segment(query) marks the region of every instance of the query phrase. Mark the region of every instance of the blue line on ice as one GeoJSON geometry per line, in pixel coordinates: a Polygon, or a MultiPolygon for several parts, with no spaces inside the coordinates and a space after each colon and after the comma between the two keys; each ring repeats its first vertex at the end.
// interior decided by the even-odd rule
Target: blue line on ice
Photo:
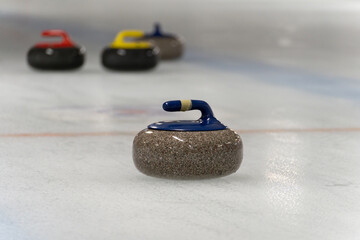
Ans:
{"type": "Polygon", "coordinates": [[[187,58],[197,64],[202,65],[210,69],[220,70],[221,71],[232,72],[236,74],[248,75],[255,78],[255,79],[268,84],[274,84],[297,89],[312,93],[348,99],[360,102],[360,80],[317,73],[291,67],[275,66],[258,61],[246,59],[214,56],[210,54],[197,54],[191,51],[191,55],[187,58]]]}

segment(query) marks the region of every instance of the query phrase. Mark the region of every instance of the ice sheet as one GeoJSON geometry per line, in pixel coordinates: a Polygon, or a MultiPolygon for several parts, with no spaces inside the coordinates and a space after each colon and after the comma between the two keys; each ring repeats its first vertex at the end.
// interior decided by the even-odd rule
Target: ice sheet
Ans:
{"type": "Polygon", "coordinates": [[[171,9],[169,16],[159,9],[153,12],[142,9],[143,17],[136,20],[131,11],[135,3],[128,6],[116,17],[109,0],[101,9],[110,13],[95,18],[97,5],[91,0],[88,5],[89,17],[81,9],[81,1],[75,3],[65,18],[63,9],[55,3],[52,7],[44,5],[38,0],[22,8],[19,2],[4,1],[0,18],[0,239],[60,240],[67,239],[272,239],[360,239],[359,175],[360,165],[360,121],[359,48],[359,13],[355,3],[349,1],[344,5],[332,0],[328,10],[321,7],[321,2],[294,5],[282,3],[267,9],[259,3],[255,5],[242,0],[239,5],[227,0],[225,4],[186,1],[181,3],[153,2],[171,9]],[[161,104],[168,99],[205,99],[212,107],[217,118],[240,134],[244,143],[244,161],[237,173],[224,178],[198,181],[175,181],[146,177],[136,170],[132,162],[131,149],[134,135],[152,122],[171,119],[195,119],[199,113],[167,113],[161,110],[161,104]],[[157,20],[166,21],[166,29],[180,33],[187,39],[187,51],[183,60],[172,62],[162,62],[154,71],[135,73],[121,73],[105,71],[99,64],[99,54],[102,48],[113,39],[117,30],[126,27],[150,28],[150,22],[157,20]],[[25,63],[26,50],[39,39],[41,29],[53,27],[68,29],[75,41],[88,47],[87,62],[81,70],[61,73],[33,71],[25,63]],[[330,7],[338,5],[348,6],[340,9],[330,7]],[[119,25],[111,24],[119,18],[119,25]],[[158,12],[164,13],[155,19],[158,12]]]}

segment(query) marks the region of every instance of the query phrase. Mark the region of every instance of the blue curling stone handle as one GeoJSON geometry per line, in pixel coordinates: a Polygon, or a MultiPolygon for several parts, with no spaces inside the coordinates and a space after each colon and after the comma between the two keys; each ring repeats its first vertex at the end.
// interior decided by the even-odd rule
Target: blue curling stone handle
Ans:
{"type": "Polygon", "coordinates": [[[215,118],[211,108],[205,101],[199,100],[175,100],[171,101],[168,101],[163,104],[163,110],[171,112],[183,111],[196,110],[201,110],[201,117],[197,120],[189,120],[167,121],[163,121],[155,123],[149,125],[148,128],[151,129],[170,131],[208,131],[223,130],[227,128],[219,121],[215,118]]]}
{"type": "Polygon", "coordinates": [[[161,29],[161,25],[158,23],[157,22],[154,26],[154,30],[153,33],[147,34],[145,34],[145,37],[165,37],[163,38],[170,37],[174,37],[174,35],[168,34],[163,33],[161,29]]]}

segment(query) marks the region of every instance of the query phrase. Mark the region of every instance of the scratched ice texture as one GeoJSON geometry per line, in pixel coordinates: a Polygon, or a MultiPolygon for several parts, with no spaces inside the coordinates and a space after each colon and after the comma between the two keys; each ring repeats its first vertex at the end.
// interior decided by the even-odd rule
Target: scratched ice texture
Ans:
{"type": "Polygon", "coordinates": [[[308,1],[304,0],[240,1],[223,0],[173,1],[158,0],[148,1],[82,1],[2,0],[0,6],[0,240],[127,239],[227,239],[327,239],[360,239],[360,67],[360,4],[355,1],[323,0],[308,1]],[[240,169],[230,176],[210,180],[186,181],[159,179],[146,176],[137,171],[132,160],[132,143],[134,135],[149,124],[160,120],[195,119],[199,117],[198,113],[167,113],[158,108],[166,99],[205,99],[212,107],[217,118],[241,135],[244,146],[244,157],[240,169]],[[151,32],[154,21],[162,22],[164,30],[182,35],[186,41],[186,51],[181,61],[161,62],[155,71],[118,73],[107,71],[100,66],[100,52],[121,29],[143,29],[151,32]],[[86,64],[79,71],[61,72],[38,72],[29,68],[25,62],[26,51],[40,39],[41,30],[50,28],[66,29],[71,35],[73,40],[87,48],[86,64]]]}

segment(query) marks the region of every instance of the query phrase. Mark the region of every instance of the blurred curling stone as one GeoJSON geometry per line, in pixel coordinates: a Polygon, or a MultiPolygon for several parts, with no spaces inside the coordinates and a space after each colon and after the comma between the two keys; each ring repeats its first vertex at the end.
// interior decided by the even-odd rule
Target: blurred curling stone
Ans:
{"type": "Polygon", "coordinates": [[[184,42],[181,37],[176,36],[176,35],[164,33],[161,31],[161,27],[159,23],[155,24],[155,28],[153,33],[147,34],[143,37],[139,39],[148,41],[152,43],[159,48],[160,52],[159,51],[160,58],[164,60],[177,59],[181,57],[183,53],[184,49],[184,42]]]}
{"type": "Polygon", "coordinates": [[[127,30],[125,31],[119,32],[114,41],[110,46],[105,48],[102,53],[102,63],[106,68],[116,70],[144,70],[153,68],[157,65],[158,61],[158,48],[154,47],[151,43],[143,41],[125,41],[125,38],[134,38],[136,39],[144,36],[144,33],[142,31],[132,30],[127,30]]]}
{"type": "Polygon", "coordinates": [[[76,46],[71,40],[69,36],[65,31],[61,30],[46,30],[42,32],[42,36],[47,37],[62,37],[62,42],[50,42],[38,43],[28,51],[27,56],[27,60],[29,65],[37,69],[50,70],[62,70],[79,68],[83,65],[85,58],[85,47],[76,46]]]}

